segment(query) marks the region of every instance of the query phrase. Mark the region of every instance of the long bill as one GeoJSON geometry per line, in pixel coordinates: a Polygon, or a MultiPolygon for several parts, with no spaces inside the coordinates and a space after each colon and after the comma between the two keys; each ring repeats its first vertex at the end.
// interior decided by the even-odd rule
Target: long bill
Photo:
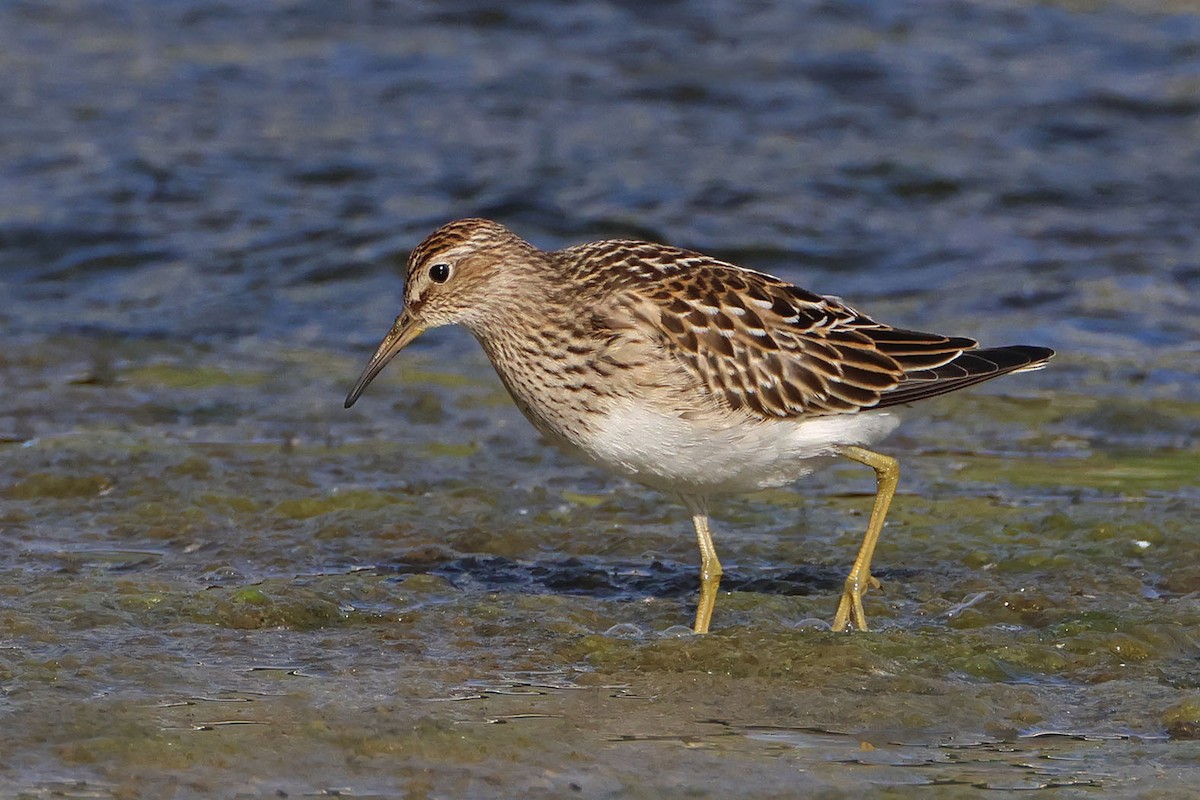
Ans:
{"type": "Polygon", "coordinates": [[[421,334],[425,329],[414,323],[406,311],[398,317],[391,329],[381,342],[359,378],[345,400],[345,408],[350,408],[369,384],[399,352],[421,334]]]}

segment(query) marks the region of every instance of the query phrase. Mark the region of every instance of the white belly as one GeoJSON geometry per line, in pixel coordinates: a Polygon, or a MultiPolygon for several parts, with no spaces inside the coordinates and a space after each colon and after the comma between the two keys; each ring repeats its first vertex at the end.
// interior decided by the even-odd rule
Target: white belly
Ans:
{"type": "Polygon", "coordinates": [[[891,432],[900,420],[890,411],[872,411],[795,420],[777,420],[734,423],[733,419],[696,421],[660,413],[631,404],[616,409],[580,447],[588,458],[607,468],[639,482],[671,492],[702,495],[746,492],[787,484],[814,471],[821,463],[815,460],[835,456],[842,448],[852,445],[869,446],[891,432]]]}

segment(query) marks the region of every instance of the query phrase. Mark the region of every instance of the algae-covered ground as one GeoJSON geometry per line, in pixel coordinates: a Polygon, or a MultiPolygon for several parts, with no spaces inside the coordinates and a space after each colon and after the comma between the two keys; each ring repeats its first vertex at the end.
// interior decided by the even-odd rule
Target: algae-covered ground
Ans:
{"type": "Polygon", "coordinates": [[[0,2],[0,798],[384,797],[393,798],[1191,797],[1200,785],[1200,313],[1200,79],[1200,17],[1187,2],[619,2],[94,0],[86,3],[0,2]],[[404,258],[438,223],[470,215],[495,217],[543,248],[617,235],[668,241],[771,272],[899,326],[1056,348],[1050,367],[917,405],[882,449],[901,460],[901,484],[873,564],[883,587],[865,599],[873,630],[835,635],[827,626],[866,525],[874,478],[859,464],[837,464],[792,486],[716,502],[712,524],[725,575],[710,636],[691,636],[699,558],[687,513],[676,501],[572,461],[539,440],[464,331],[428,331],[346,411],[342,399],[400,308],[404,258]]]}
{"type": "Polygon", "coordinates": [[[31,796],[141,796],[340,793],[353,796],[793,796],[810,792],[967,797],[980,790],[1058,789],[1056,796],[1179,796],[1195,780],[1200,730],[1200,570],[1195,563],[1194,474],[1200,403],[1139,403],[1145,425],[1112,448],[1100,445],[1121,404],[1036,388],[1037,376],[1011,379],[1018,396],[966,395],[918,408],[889,449],[903,458],[903,483],[875,562],[884,587],[866,602],[875,631],[833,635],[826,624],[864,526],[872,479],[853,464],[828,470],[794,488],[728,500],[717,507],[717,543],[728,572],[710,637],[688,634],[698,561],[685,512],[667,498],[576,465],[536,441],[466,337],[448,337],[463,354],[451,370],[416,347],[349,413],[336,403],[359,363],[338,355],[268,348],[235,359],[198,349],[70,338],[7,351],[3,369],[27,380],[26,430],[0,446],[5,542],[0,603],[3,734],[0,774],[31,796]]]}

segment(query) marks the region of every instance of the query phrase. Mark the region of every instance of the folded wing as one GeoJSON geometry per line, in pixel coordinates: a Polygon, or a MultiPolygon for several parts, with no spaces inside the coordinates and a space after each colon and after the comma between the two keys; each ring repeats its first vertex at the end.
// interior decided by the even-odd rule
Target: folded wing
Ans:
{"type": "Polygon", "coordinates": [[[1020,346],[980,349],[973,339],[898,329],[874,321],[834,298],[820,296],[766,275],[687,252],[687,270],[660,269],[654,279],[627,284],[616,296],[622,310],[659,333],[661,345],[672,351],[723,406],[767,418],[844,413],[903,404],[950,392],[1011,372],[1041,368],[1054,352],[1046,348],[1020,346]]]}

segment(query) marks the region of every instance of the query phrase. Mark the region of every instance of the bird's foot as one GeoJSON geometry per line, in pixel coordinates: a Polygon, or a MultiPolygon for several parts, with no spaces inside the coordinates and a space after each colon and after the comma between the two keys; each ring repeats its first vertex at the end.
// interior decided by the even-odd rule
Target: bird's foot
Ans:
{"type": "Polygon", "coordinates": [[[845,585],[832,625],[832,631],[839,632],[844,630],[851,624],[855,630],[862,631],[868,630],[865,612],[863,608],[862,597],[868,587],[878,589],[883,585],[873,576],[867,573],[865,580],[852,573],[846,580],[845,585]]]}

